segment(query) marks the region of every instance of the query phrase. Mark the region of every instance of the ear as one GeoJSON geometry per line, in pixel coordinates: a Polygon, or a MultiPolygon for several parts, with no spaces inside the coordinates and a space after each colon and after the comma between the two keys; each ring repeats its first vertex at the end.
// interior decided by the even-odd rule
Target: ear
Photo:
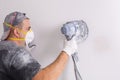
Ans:
{"type": "Polygon", "coordinates": [[[15,37],[20,38],[20,33],[18,29],[16,27],[13,32],[14,32],[15,37]]]}

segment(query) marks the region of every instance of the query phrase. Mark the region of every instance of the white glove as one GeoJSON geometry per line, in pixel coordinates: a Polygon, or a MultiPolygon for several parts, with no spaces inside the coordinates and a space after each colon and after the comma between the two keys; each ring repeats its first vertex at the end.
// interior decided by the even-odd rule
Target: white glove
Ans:
{"type": "Polygon", "coordinates": [[[70,56],[75,52],[77,51],[77,44],[74,38],[69,41],[65,40],[65,43],[63,51],[64,51],[70,56]]]}

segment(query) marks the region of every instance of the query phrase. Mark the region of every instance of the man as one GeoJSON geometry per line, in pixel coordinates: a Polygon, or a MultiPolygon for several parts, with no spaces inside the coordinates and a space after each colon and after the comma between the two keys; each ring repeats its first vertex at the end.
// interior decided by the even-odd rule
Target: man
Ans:
{"type": "Polygon", "coordinates": [[[65,42],[65,46],[63,50],[62,50],[60,54],[55,61],[46,67],[42,69],[41,70],[41,65],[32,57],[30,53],[26,48],[30,42],[34,39],[34,35],[31,29],[30,20],[24,13],[18,12],[13,12],[9,14],[8,14],[5,19],[3,24],[4,30],[4,32],[0,42],[0,80],[57,80],[59,76],[62,72],[68,60],[69,56],[73,53],[74,53],[77,48],[77,47],[76,43],[74,39],[65,42]]]}

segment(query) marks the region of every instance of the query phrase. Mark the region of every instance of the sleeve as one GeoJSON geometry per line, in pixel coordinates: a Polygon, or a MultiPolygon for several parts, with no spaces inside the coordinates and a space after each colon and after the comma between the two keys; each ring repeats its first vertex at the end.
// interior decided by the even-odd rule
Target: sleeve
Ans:
{"type": "Polygon", "coordinates": [[[10,68],[10,73],[13,79],[16,80],[32,80],[32,78],[36,75],[34,74],[38,74],[36,73],[40,70],[40,66],[41,66],[30,54],[26,49],[17,49],[14,57],[12,58],[10,68]]]}

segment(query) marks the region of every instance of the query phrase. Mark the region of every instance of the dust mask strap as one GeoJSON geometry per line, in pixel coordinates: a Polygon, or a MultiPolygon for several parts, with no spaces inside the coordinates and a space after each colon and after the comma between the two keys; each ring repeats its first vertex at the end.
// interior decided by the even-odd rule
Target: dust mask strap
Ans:
{"type": "MultiPolygon", "coordinates": [[[[15,29],[15,27],[10,24],[9,24],[5,22],[3,24],[10,28],[15,29]]],[[[23,40],[24,42],[25,38],[8,38],[8,40],[23,40]]],[[[22,33],[26,35],[27,32],[20,30],[22,33]]]]}

